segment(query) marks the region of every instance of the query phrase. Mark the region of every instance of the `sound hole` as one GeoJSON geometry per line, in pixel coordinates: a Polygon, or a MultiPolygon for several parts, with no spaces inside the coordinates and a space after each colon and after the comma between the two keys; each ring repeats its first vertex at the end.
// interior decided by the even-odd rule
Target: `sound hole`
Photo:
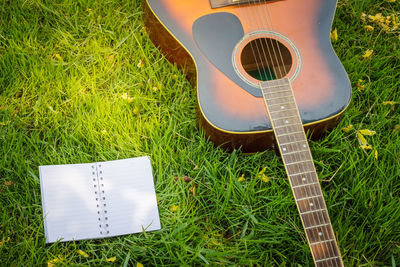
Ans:
{"type": "Polygon", "coordinates": [[[260,38],[251,41],[242,49],[241,60],[244,70],[252,77],[258,80],[263,81],[278,79],[285,77],[292,67],[292,57],[288,48],[276,39],[268,38],[260,38]]]}

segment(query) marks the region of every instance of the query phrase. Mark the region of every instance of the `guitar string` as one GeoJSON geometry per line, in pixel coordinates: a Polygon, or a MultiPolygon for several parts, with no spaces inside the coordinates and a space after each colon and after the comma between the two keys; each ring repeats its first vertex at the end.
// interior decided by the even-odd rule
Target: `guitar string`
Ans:
{"type": "MultiPolygon", "coordinates": [[[[279,64],[279,59],[278,61],[277,55],[275,49],[273,49],[273,52],[275,56],[276,62],[277,63],[279,64]]],[[[315,225],[317,225],[316,220],[314,216],[312,216],[313,220],[315,225]]],[[[258,18],[260,14],[258,13],[258,15],[253,13],[253,14],[256,19],[258,18]]],[[[274,48],[271,40],[271,48],[274,48]]],[[[283,78],[282,72],[280,72],[281,78],[282,76],[283,78]]],[[[271,55],[271,54],[270,50],[268,50],[270,55],[271,55]]],[[[297,156],[295,153],[295,158],[297,158],[297,156]]],[[[248,4],[250,4],[250,1],[248,1],[248,4]]],[[[291,139],[290,135],[289,138],[290,139],[291,139]]],[[[280,71],[280,68],[278,68],[279,70],[280,71]]],[[[262,28],[260,27],[259,27],[260,29],[262,28]]],[[[262,23],[262,18],[261,21],[262,23]]],[[[256,10],[258,11],[258,9],[256,10]]],[[[308,193],[307,195],[309,195],[308,193]]],[[[258,20],[257,21],[258,23],[258,20]]],[[[318,224],[319,226],[319,223],[318,224]]]]}
{"type": "MultiPolygon", "coordinates": [[[[284,63],[281,51],[277,40],[275,39],[274,39],[276,43],[277,46],[276,47],[280,54],[281,61],[284,69],[286,73],[286,67],[284,63]]],[[[321,221],[320,215],[321,214],[317,213],[318,219],[313,215],[312,217],[314,221],[314,222],[319,221],[319,223],[315,225],[321,225],[320,221],[321,221]]],[[[280,64],[279,63],[279,61],[276,55],[275,47],[272,44],[271,46],[275,55],[276,63],[280,64]]],[[[320,208],[321,206],[326,209],[326,207],[325,205],[321,205],[319,197],[318,197],[315,199],[318,201],[320,208]]],[[[258,47],[257,43],[256,43],[259,56],[261,57],[261,54],[258,47]]],[[[266,57],[265,51],[263,46],[261,44],[261,46],[263,49],[264,56],[266,57]]],[[[281,78],[283,75],[280,68],[277,69],[280,71],[281,78]]],[[[328,228],[327,230],[325,226],[325,231],[329,236],[328,228]]],[[[269,11],[267,6],[267,14],[269,14],[269,11]]],[[[319,241],[321,241],[321,239],[319,235],[318,236],[319,241]]],[[[309,200],[307,200],[309,203],[310,205],[311,201],[309,200]]],[[[271,17],[267,15],[266,17],[269,18],[271,17]]],[[[250,4],[250,1],[248,1],[248,4],[250,4]]],[[[270,20],[271,22],[271,26],[272,24],[272,20],[270,20]]],[[[270,40],[271,44],[272,42],[271,38],[270,40]]],[[[253,51],[253,55],[255,56],[255,54],[253,51]]],[[[264,67],[262,60],[261,61],[264,67]]],[[[269,53],[271,55],[270,50],[269,53]]],[[[257,59],[256,62],[257,63],[258,63],[257,59]]],[[[264,72],[265,74],[265,70],[264,68],[264,72]]],[[[320,244],[324,244],[326,243],[322,243],[320,244]]],[[[255,16],[256,18],[258,17],[256,16],[255,16]]]]}
{"type": "MultiPolygon", "coordinates": [[[[314,225],[321,225],[321,220],[319,217],[319,211],[317,214],[318,218],[315,217],[314,214],[311,216],[312,220],[314,223],[314,225]]],[[[271,38],[270,41],[271,47],[273,50],[274,56],[275,54],[276,63],[279,67],[279,59],[277,58],[277,54],[273,45],[271,38]]],[[[278,42],[275,38],[275,41],[277,45],[277,49],[281,56],[281,53],[279,47],[278,42]]],[[[299,158],[297,152],[294,156],[297,162],[301,160],[299,158]]],[[[320,199],[316,197],[316,202],[318,202],[319,206],[323,206],[320,203],[320,199]]],[[[280,77],[283,78],[283,75],[280,68],[278,68],[278,69],[280,73],[280,77]]],[[[253,14],[255,18],[259,17],[260,13],[258,11],[258,15],[253,13],[253,14]]],[[[321,240],[321,236],[317,235],[317,240],[320,242],[321,240]]],[[[318,194],[313,194],[311,193],[312,189],[310,187],[310,194],[307,193],[307,195],[316,195],[318,194]]],[[[311,200],[306,200],[310,208],[311,202],[311,200]]],[[[282,62],[281,60],[283,66],[284,64],[283,59],[280,55],[282,62]]],[[[273,32],[272,22],[271,20],[271,28],[273,32]]],[[[305,187],[305,190],[308,191],[308,187],[309,186],[305,187]]],[[[322,246],[326,246],[326,244],[325,243],[321,243],[319,243],[324,245],[322,246]]],[[[295,169],[301,169],[296,166],[295,169]]],[[[307,235],[307,231],[305,228],[304,232],[305,230],[307,235]]],[[[268,26],[268,20],[267,22],[267,28],[268,26]]],[[[290,135],[288,139],[291,139],[290,135]]],[[[295,203],[299,205],[301,204],[299,203],[295,203]]],[[[266,17],[269,18],[268,14],[266,17]]],[[[269,49],[270,55],[271,53],[269,49]]],[[[314,251],[312,251],[313,253],[314,255],[314,251]]],[[[259,9],[256,10],[259,11],[259,9]]],[[[298,202],[297,199],[296,202],[298,202]]],[[[250,5],[249,1],[248,2],[250,5]]],[[[300,213],[300,208],[299,211],[300,213]]]]}
{"type": "MultiPolygon", "coordinates": [[[[262,74],[261,69],[258,62],[254,47],[253,42],[250,41],[249,44],[253,54],[258,72],[260,76],[261,78],[262,76],[262,74]]],[[[240,12],[240,11],[242,7],[241,5],[241,1],[238,1],[237,4],[239,14],[240,12]]],[[[256,52],[257,50],[260,60],[261,58],[260,52],[259,50],[258,45],[259,44],[255,43],[256,47],[256,52]]],[[[264,72],[264,76],[265,74],[267,77],[267,73],[265,71],[264,65],[262,65],[262,68],[264,72]]],[[[251,20],[247,18],[246,20],[248,21],[252,21],[251,20]]],[[[246,12],[241,13],[244,14],[242,13],[246,14],[246,12]]],[[[262,61],[261,63],[263,64],[262,61]]],[[[247,72],[246,69],[245,71],[247,72]]]]}
{"type": "MultiPolygon", "coordinates": [[[[275,33],[272,21],[272,18],[269,11],[268,4],[264,4],[266,5],[262,5],[261,7],[264,11],[265,16],[267,19],[267,25],[269,20],[269,22],[271,27],[271,31],[275,33]],[[266,14],[265,12],[266,9],[266,14]]],[[[282,65],[284,68],[284,75],[286,74],[286,65],[284,63],[286,62],[284,62],[280,47],[277,39],[275,38],[272,39],[276,41],[275,42],[277,47],[277,49],[279,53],[282,65]]],[[[281,77],[282,79],[283,77],[283,76],[281,77]]]]}
{"type": "MultiPolygon", "coordinates": [[[[266,51],[267,49],[271,62],[271,68],[269,68],[271,79],[272,77],[271,73],[272,71],[270,69],[273,69],[274,65],[274,58],[275,56],[275,64],[279,64],[273,44],[271,38],[266,37],[266,38],[259,38],[261,47],[262,47],[265,61],[268,62],[268,61],[264,48],[262,39],[263,40],[264,39],[264,42],[266,46],[266,51]],[[272,56],[271,49],[268,49],[268,45],[267,43],[269,39],[274,56],[272,56]]],[[[264,26],[264,22],[260,16],[260,20],[259,18],[259,14],[252,12],[252,14],[255,19],[257,25],[256,28],[261,31],[264,29],[263,24],[264,26]]],[[[250,0],[247,0],[247,3],[250,7],[251,3],[250,0]]],[[[258,10],[257,8],[250,8],[251,11],[258,10]]],[[[281,79],[282,77],[283,79],[281,71],[280,73],[281,79]]],[[[259,60],[263,61],[262,58],[259,60]]],[[[266,29],[268,32],[268,27],[266,29]]],[[[279,67],[278,70],[280,71],[279,67]]]]}
{"type": "MultiPolygon", "coordinates": [[[[260,47],[261,45],[263,51],[264,57],[264,60],[261,58],[260,59],[261,62],[265,61],[267,64],[268,70],[270,74],[270,78],[273,79],[273,75],[272,74],[273,70],[274,60],[271,52],[269,48],[268,50],[268,45],[266,40],[270,39],[269,38],[258,38],[260,39],[255,38],[255,42],[257,42],[259,39],[260,47]],[[269,59],[270,57],[270,62],[271,66],[268,66],[268,61],[267,56],[265,51],[266,50],[268,51],[269,59]],[[264,48],[263,42],[262,40],[264,39],[265,47],[265,49],[264,48]]],[[[257,25],[256,28],[258,28],[261,32],[263,29],[263,22],[261,18],[261,24],[260,21],[257,19],[258,15],[253,13],[254,14],[252,14],[255,19],[257,25]]],[[[250,0],[247,0],[247,3],[250,7],[251,3],[250,0]]],[[[251,11],[254,11],[255,8],[250,8],[251,11]]],[[[276,59],[276,54],[275,57],[276,59]]]]}
{"type": "MultiPolygon", "coordinates": [[[[279,72],[279,77],[280,79],[284,78],[284,72],[283,75],[280,66],[279,68],[279,63],[280,63],[277,55],[273,41],[274,39],[277,46],[277,50],[279,47],[277,40],[271,36],[271,37],[263,39],[265,40],[263,41],[267,44],[268,40],[271,48],[269,50],[273,49],[272,50],[274,57],[275,58],[271,60],[271,64],[274,66],[275,64],[279,72]],[[275,59],[275,63],[274,61],[275,59]]],[[[263,14],[259,12],[261,9],[265,4],[266,3],[262,4],[259,4],[258,7],[260,8],[254,8],[254,10],[256,10],[255,18],[259,17],[261,21],[261,24],[264,24],[263,18],[263,14]]],[[[272,23],[269,30],[268,19],[266,25],[266,30],[272,32],[273,32],[273,30],[272,23]]],[[[282,63],[283,64],[284,64],[283,60],[282,63]]]]}
{"type": "MultiPolygon", "coordinates": [[[[278,64],[278,69],[280,73],[280,76],[282,79],[285,74],[286,76],[286,66],[284,62],[281,50],[277,39],[273,38],[269,38],[264,41],[269,40],[275,56],[277,66],[278,64]],[[277,53],[276,53],[274,45],[272,44],[272,40],[275,40],[276,48],[278,50],[281,61],[281,63],[284,69],[284,73],[282,75],[282,71],[279,65],[279,60],[277,57],[277,53]]],[[[261,5],[262,10],[263,9],[265,16],[267,19],[267,25],[270,24],[271,31],[274,32],[274,29],[271,16],[269,10],[268,5],[261,5]]],[[[318,231],[318,233],[317,237],[319,242],[320,242],[322,237],[322,236],[318,234],[324,232],[325,236],[326,236],[325,241],[329,238],[330,234],[329,229],[332,226],[328,225],[328,227],[318,228],[316,228],[321,230],[322,231],[318,231]]],[[[311,217],[312,217],[315,224],[316,225],[322,225],[321,215],[322,217],[323,215],[319,213],[321,212],[316,212],[316,214],[313,213],[311,217]]],[[[330,251],[335,254],[333,246],[334,245],[330,242],[323,242],[325,243],[319,243],[324,245],[327,249],[329,255],[328,257],[332,256],[331,255],[330,251]],[[330,245],[330,248],[327,247],[330,245]]],[[[322,199],[322,204],[320,200],[321,197],[316,197],[313,202],[318,202],[318,207],[323,208],[327,211],[326,206],[323,200],[322,199]]],[[[298,161],[302,160],[300,156],[296,153],[294,156],[297,161],[298,161]]],[[[307,185],[305,189],[307,192],[309,187],[311,195],[318,195],[316,194],[312,194],[312,189],[307,185]]],[[[310,208],[312,202],[310,199],[306,200],[310,208]]],[[[301,167],[305,167],[302,164],[299,169],[296,164],[296,169],[300,170],[301,167]]],[[[307,235],[307,231],[305,228],[304,230],[307,235]]],[[[310,157],[312,160],[312,156],[310,152],[310,157]]],[[[328,222],[330,225],[330,221],[328,217],[328,222]]],[[[320,183],[317,177],[317,181],[316,182],[320,183]]],[[[261,18],[263,14],[263,12],[262,11],[261,14],[261,18]]],[[[315,166],[313,166],[314,172],[315,170],[315,166]]],[[[255,8],[258,11],[260,10],[255,8]]],[[[312,164],[314,163],[311,160],[312,164]]],[[[249,4],[250,4],[249,0],[248,0],[249,4]]],[[[258,16],[260,14],[259,11],[258,16]]]]}
{"type": "MultiPolygon", "coordinates": [[[[329,223],[328,227],[316,228],[322,230],[318,232],[318,241],[321,241],[322,235],[320,237],[319,233],[325,232],[324,233],[325,240],[330,239],[330,235],[333,231],[329,232],[331,226],[330,220],[328,215],[328,223],[329,223]]],[[[272,21],[272,18],[270,13],[268,4],[261,6],[267,19],[267,25],[269,21],[272,32],[275,32],[272,21]]],[[[324,216],[319,212],[312,213],[313,221],[317,223],[316,225],[321,225],[324,216]]],[[[329,255],[328,257],[332,256],[331,253],[335,254],[334,246],[331,242],[319,243],[324,245],[327,249],[329,255]]],[[[273,38],[275,40],[281,61],[282,65],[284,68],[286,74],[286,66],[284,62],[281,50],[278,43],[277,39],[273,38]]],[[[327,215],[327,209],[323,198],[321,204],[321,197],[316,197],[318,198],[312,200],[315,202],[318,202],[318,206],[325,209],[327,215]]],[[[310,189],[311,195],[315,195],[311,192],[315,190],[313,190],[307,185],[305,190],[310,189]]],[[[302,160],[300,154],[298,158],[296,152],[295,157],[296,160],[302,160]]],[[[309,206],[313,203],[309,198],[306,202],[307,202],[309,206]]],[[[312,161],[312,167],[315,174],[316,175],[315,167],[312,161]]],[[[310,159],[313,158],[310,152],[309,154],[310,159]]],[[[322,195],[322,188],[318,187],[322,195]]],[[[305,169],[304,165],[301,165],[302,169],[305,169]]],[[[317,181],[319,184],[318,176],[316,176],[317,181]]],[[[305,228],[304,230],[307,235],[307,231],[305,228]]],[[[306,137],[305,135],[305,140],[307,140],[306,137]]],[[[294,97],[294,92],[292,96],[294,97]]],[[[296,168],[299,169],[301,168],[296,168]]]]}
{"type": "MultiPolygon", "coordinates": [[[[275,57],[276,63],[277,64],[279,65],[279,60],[271,39],[273,38],[269,38],[272,50],[275,57]]],[[[311,216],[314,222],[314,225],[320,225],[320,223],[317,223],[317,221],[321,221],[315,218],[315,216],[311,216]]],[[[256,19],[259,17],[261,18],[261,23],[263,22],[259,12],[257,13],[259,14],[254,14],[254,11],[253,14],[256,19]]],[[[278,69],[280,73],[280,77],[283,78],[283,75],[280,68],[278,68],[278,69]]],[[[296,161],[300,161],[296,153],[294,156],[296,160],[296,161]]],[[[318,237],[317,237],[321,242],[321,239],[319,235],[318,237]]],[[[279,47],[278,44],[277,47],[277,48],[280,53],[279,47]]],[[[270,55],[271,55],[271,50],[268,50],[270,55]]],[[[275,40],[276,43],[277,45],[279,41],[275,40]]],[[[268,20],[267,22],[267,31],[268,29],[268,20]]],[[[308,200],[307,201],[310,205],[310,200],[308,200]]],[[[282,61],[282,65],[284,65],[283,59],[282,61]]],[[[290,135],[288,139],[292,139],[290,135]]],[[[272,31],[273,31],[273,27],[271,26],[272,31]]],[[[315,195],[313,194],[306,194],[309,195],[315,195]]],[[[306,187],[306,191],[307,189],[309,187],[306,187]]],[[[248,3],[250,4],[249,0],[248,3]]],[[[259,11],[259,9],[256,10],[259,11]]],[[[266,16],[267,18],[269,17],[267,16],[266,16]]],[[[260,27],[259,27],[260,29],[262,28],[260,27]]],[[[303,230],[306,231],[306,229],[303,230]]],[[[299,169],[298,167],[297,169],[299,169]]],[[[281,58],[282,60],[282,57],[281,58]]],[[[319,200],[318,201],[319,203],[319,200]]],[[[300,209],[299,210],[300,212],[300,209]]],[[[301,214],[300,215],[301,217],[301,214]]]]}
{"type": "MultiPolygon", "coordinates": [[[[273,48],[274,56],[275,54],[276,63],[279,64],[279,59],[278,61],[277,55],[272,43],[272,40],[270,40],[271,42],[271,47],[273,48]]],[[[314,224],[315,225],[320,225],[320,223],[316,223],[316,219],[315,216],[310,216],[313,218],[314,224]]],[[[272,60],[271,52],[269,49],[267,49],[271,58],[272,60]]],[[[280,72],[281,77],[283,77],[283,75],[279,67],[278,69],[280,72]]],[[[254,17],[257,19],[258,16],[253,12],[254,17]]],[[[265,50],[263,50],[264,55],[266,58],[265,50]]],[[[263,29],[259,26],[258,27],[261,31],[263,29]]],[[[249,0],[247,2],[250,6],[250,2],[249,0]]],[[[258,51],[258,53],[261,57],[260,51],[258,51]]],[[[259,21],[257,20],[256,21],[258,24],[259,25],[259,21]]],[[[259,49],[257,45],[257,50],[259,49]]],[[[317,238],[320,240],[320,237],[317,238]]],[[[261,22],[262,24],[262,20],[261,18],[261,22]]],[[[291,139],[290,136],[289,139],[291,139]]],[[[317,200],[318,202],[320,201],[318,200],[317,200]]],[[[307,230],[305,229],[304,229],[305,231],[307,230]]],[[[278,45],[277,48],[279,47],[278,45]]],[[[283,59],[282,62],[283,64],[283,59]]],[[[296,153],[295,156],[296,158],[296,153]]],[[[309,195],[308,193],[307,195],[309,195]]],[[[239,6],[240,8],[240,5],[239,6]]],[[[258,14],[259,16],[259,13],[258,14]]],[[[248,16],[249,18],[249,15],[248,16]]],[[[277,44],[277,41],[276,42],[277,44]]],[[[263,49],[263,46],[262,47],[263,49]]],[[[282,60],[282,57],[281,58],[282,60]]],[[[273,64],[273,61],[272,62],[273,64]]]]}

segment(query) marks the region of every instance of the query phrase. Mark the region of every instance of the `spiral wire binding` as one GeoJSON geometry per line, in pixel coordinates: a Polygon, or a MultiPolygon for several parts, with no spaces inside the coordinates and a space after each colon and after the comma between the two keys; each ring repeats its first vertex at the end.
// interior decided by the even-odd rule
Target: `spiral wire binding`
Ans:
{"type": "Polygon", "coordinates": [[[94,189],[95,197],[97,204],[97,210],[99,225],[99,233],[102,235],[106,235],[110,233],[109,228],[108,220],[106,199],[105,195],[104,182],[103,172],[101,163],[93,165],[92,166],[92,178],[94,189]]]}

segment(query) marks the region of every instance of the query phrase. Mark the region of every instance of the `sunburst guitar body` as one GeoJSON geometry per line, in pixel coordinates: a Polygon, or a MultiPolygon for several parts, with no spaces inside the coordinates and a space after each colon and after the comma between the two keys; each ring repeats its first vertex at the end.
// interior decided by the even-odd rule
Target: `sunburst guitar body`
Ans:
{"type": "Polygon", "coordinates": [[[145,0],[144,5],[146,26],[151,40],[164,54],[168,60],[178,65],[197,86],[198,110],[198,120],[205,135],[214,143],[229,150],[240,149],[245,152],[254,152],[275,148],[281,154],[314,261],[316,266],[343,266],[342,258],[330,220],[306,138],[305,130],[314,138],[318,138],[327,130],[335,126],[351,100],[351,86],[346,72],[331,46],[330,33],[337,1],[331,0],[145,0]]]}

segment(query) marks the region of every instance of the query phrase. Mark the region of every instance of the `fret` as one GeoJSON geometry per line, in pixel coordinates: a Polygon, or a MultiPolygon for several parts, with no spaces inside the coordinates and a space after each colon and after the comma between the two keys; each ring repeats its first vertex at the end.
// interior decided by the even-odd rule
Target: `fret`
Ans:
{"type": "Polygon", "coordinates": [[[334,256],[336,257],[331,257],[327,259],[323,259],[316,262],[316,266],[319,267],[339,267],[343,266],[343,264],[341,260],[340,256],[334,256]]]}
{"type": "MultiPolygon", "coordinates": [[[[287,92],[285,91],[278,91],[276,92],[264,92],[263,94],[265,99],[270,100],[275,99],[273,98],[290,97],[291,99],[291,100],[293,99],[292,94],[285,93],[287,92]]],[[[294,101],[291,101],[292,102],[294,103],[294,101]]]]}
{"type": "Polygon", "coordinates": [[[276,86],[282,86],[280,85],[289,86],[290,84],[289,79],[285,78],[284,79],[274,80],[269,81],[260,83],[260,87],[262,90],[266,90],[266,89],[275,87],[276,86]]]}
{"type": "Polygon", "coordinates": [[[279,144],[282,146],[287,145],[293,145],[301,142],[305,144],[308,143],[306,141],[302,140],[297,140],[299,141],[295,141],[284,143],[279,144]]]}
{"type": "Polygon", "coordinates": [[[277,136],[277,142],[282,145],[290,142],[300,141],[304,141],[304,148],[307,148],[308,151],[308,146],[306,138],[305,140],[305,136],[304,132],[300,132],[302,133],[295,133],[291,135],[283,136],[277,136]]]}
{"type": "Polygon", "coordinates": [[[283,125],[291,125],[295,124],[300,125],[303,127],[302,122],[303,121],[299,120],[298,116],[295,116],[287,118],[289,117],[278,119],[273,119],[273,121],[272,121],[275,127],[275,128],[280,126],[283,125]]]}
{"type": "Polygon", "coordinates": [[[308,171],[297,173],[295,173],[288,176],[296,175],[299,175],[311,173],[314,173],[313,169],[312,171],[308,171]]]}
{"type": "Polygon", "coordinates": [[[293,103],[293,97],[291,96],[282,96],[284,97],[269,98],[265,98],[266,101],[268,105],[273,104],[280,104],[293,103]],[[282,100],[286,99],[288,100],[284,101],[282,100]]]}
{"type": "Polygon", "coordinates": [[[283,119],[293,117],[298,117],[298,114],[297,109],[295,110],[283,110],[278,112],[278,111],[271,114],[270,115],[272,120],[281,119],[283,119]],[[271,116],[272,115],[274,116],[271,116]]]}
{"type": "Polygon", "coordinates": [[[314,183],[301,184],[296,186],[292,186],[293,189],[299,188],[311,185],[316,185],[320,183],[316,182],[314,183]]]}
{"type": "Polygon", "coordinates": [[[288,108],[284,105],[291,105],[293,107],[297,108],[297,106],[295,102],[293,101],[289,101],[292,103],[280,104],[273,104],[269,105],[270,110],[272,108],[279,107],[279,109],[285,110],[288,108]],[[282,107],[283,105],[283,109],[282,107]]]}
{"type": "Polygon", "coordinates": [[[298,131],[296,132],[288,133],[284,134],[280,134],[278,137],[286,136],[287,135],[297,134],[300,133],[298,134],[303,133],[302,131],[298,131]]]}
{"type": "Polygon", "coordinates": [[[322,191],[320,188],[319,183],[317,184],[311,184],[305,187],[301,187],[293,188],[293,192],[296,200],[298,201],[301,199],[312,198],[317,196],[322,195],[322,191]]]}
{"type": "Polygon", "coordinates": [[[293,145],[294,149],[292,150],[296,150],[296,147],[298,151],[296,151],[297,153],[288,154],[283,156],[284,160],[287,164],[290,164],[301,161],[313,161],[312,158],[312,157],[308,150],[301,150],[304,149],[301,145],[293,145]]]}
{"type": "Polygon", "coordinates": [[[336,256],[334,257],[327,258],[325,259],[317,260],[314,262],[318,263],[324,261],[326,261],[338,258],[340,257],[336,256]]]}
{"type": "MultiPolygon", "coordinates": [[[[320,261],[326,259],[332,258],[340,255],[339,251],[336,245],[336,240],[333,238],[329,240],[325,240],[322,242],[315,242],[314,244],[310,244],[311,250],[314,256],[315,261],[320,261]]],[[[332,265],[335,266],[344,266],[342,265],[332,265]]],[[[319,265],[322,266],[328,266],[326,265],[319,265]]]]}
{"type": "Polygon", "coordinates": [[[306,145],[306,141],[302,140],[303,141],[292,142],[280,146],[280,147],[283,153],[284,151],[283,158],[286,162],[292,162],[298,159],[299,158],[305,158],[303,157],[311,158],[311,154],[310,154],[307,146],[306,145]]]}
{"type": "MultiPolygon", "coordinates": [[[[304,200],[312,199],[318,197],[323,197],[323,195],[315,195],[317,196],[306,197],[298,199],[297,198],[297,202],[304,200]]],[[[306,214],[307,212],[311,212],[323,210],[324,209],[319,209],[317,210],[312,210],[304,212],[301,214],[306,214]]]]}
{"type": "MultiPolygon", "coordinates": [[[[279,113],[287,113],[289,111],[297,111],[297,109],[295,108],[290,108],[292,109],[280,110],[272,110],[271,109],[270,114],[279,113]]],[[[294,115],[296,116],[291,116],[292,118],[296,118],[299,116],[294,115]]],[[[276,104],[279,105],[283,105],[281,104],[276,104]]]]}
{"type": "Polygon", "coordinates": [[[312,245],[328,242],[335,241],[335,239],[331,239],[327,240],[317,241],[313,243],[310,243],[310,245],[312,245]]]}
{"type": "Polygon", "coordinates": [[[276,125],[275,123],[276,127],[275,125],[274,129],[280,129],[285,128],[283,129],[288,129],[288,127],[294,127],[298,128],[303,127],[302,124],[296,123],[292,123],[291,125],[289,120],[286,121],[286,123],[283,119],[282,121],[283,121],[285,122],[281,124],[283,125],[277,126],[277,123],[276,125]]]}
{"type": "Polygon", "coordinates": [[[326,226],[331,224],[327,223],[326,224],[314,225],[315,226],[305,227],[306,230],[319,227],[322,226],[326,226]]]}
{"type": "MultiPolygon", "coordinates": [[[[309,227],[314,226],[316,225],[315,220],[315,213],[307,213],[303,214],[300,214],[301,217],[304,225],[304,227],[309,227]]],[[[318,212],[318,219],[319,224],[330,224],[329,216],[328,215],[325,209],[322,211],[318,212]]]]}
{"type": "Polygon", "coordinates": [[[295,164],[308,163],[313,161],[310,160],[302,160],[304,161],[299,161],[290,163],[286,163],[286,166],[289,166],[295,164]]]}
{"type": "Polygon", "coordinates": [[[275,129],[275,134],[278,136],[283,136],[288,134],[297,133],[302,133],[303,129],[302,125],[289,125],[291,126],[279,127],[275,129]]]}
{"type": "MultiPolygon", "coordinates": [[[[314,257],[315,261],[320,261],[326,259],[332,258],[338,256],[340,257],[340,254],[338,248],[336,244],[336,240],[334,239],[332,240],[325,240],[325,242],[310,244],[310,247],[314,257]]],[[[326,267],[331,265],[326,265],[326,262],[322,262],[316,265],[318,266],[322,266],[326,267]]],[[[339,264],[333,265],[331,266],[334,267],[343,266],[341,262],[339,264]]]]}
{"type": "MultiPolygon", "coordinates": [[[[287,84],[283,84],[279,85],[269,86],[265,88],[262,88],[263,93],[264,92],[267,92],[271,90],[269,89],[276,88],[287,87],[287,84]]],[[[291,90],[287,90],[285,91],[291,92],[291,90]]]]}
{"type": "Polygon", "coordinates": [[[316,170],[312,161],[309,161],[311,162],[301,164],[293,165],[286,166],[287,171],[289,175],[289,176],[312,172],[316,170]]]}
{"type": "Polygon", "coordinates": [[[267,101],[271,101],[284,98],[288,98],[290,100],[286,103],[288,103],[292,102],[293,104],[293,97],[289,96],[285,94],[285,95],[278,93],[274,93],[279,95],[272,97],[268,97],[264,95],[264,99],[267,101]]]}
{"type": "Polygon", "coordinates": [[[314,165],[312,161],[308,161],[310,162],[300,164],[286,165],[286,168],[289,175],[295,175],[308,173],[316,171],[314,165]]]}
{"type": "MultiPolygon", "coordinates": [[[[295,154],[301,152],[308,152],[308,150],[302,150],[298,151],[294,151],[283,154],[283,156],[295,154]]],[[[283,151],[288,151],[285,149],[283,149],[283,151]]]]}

